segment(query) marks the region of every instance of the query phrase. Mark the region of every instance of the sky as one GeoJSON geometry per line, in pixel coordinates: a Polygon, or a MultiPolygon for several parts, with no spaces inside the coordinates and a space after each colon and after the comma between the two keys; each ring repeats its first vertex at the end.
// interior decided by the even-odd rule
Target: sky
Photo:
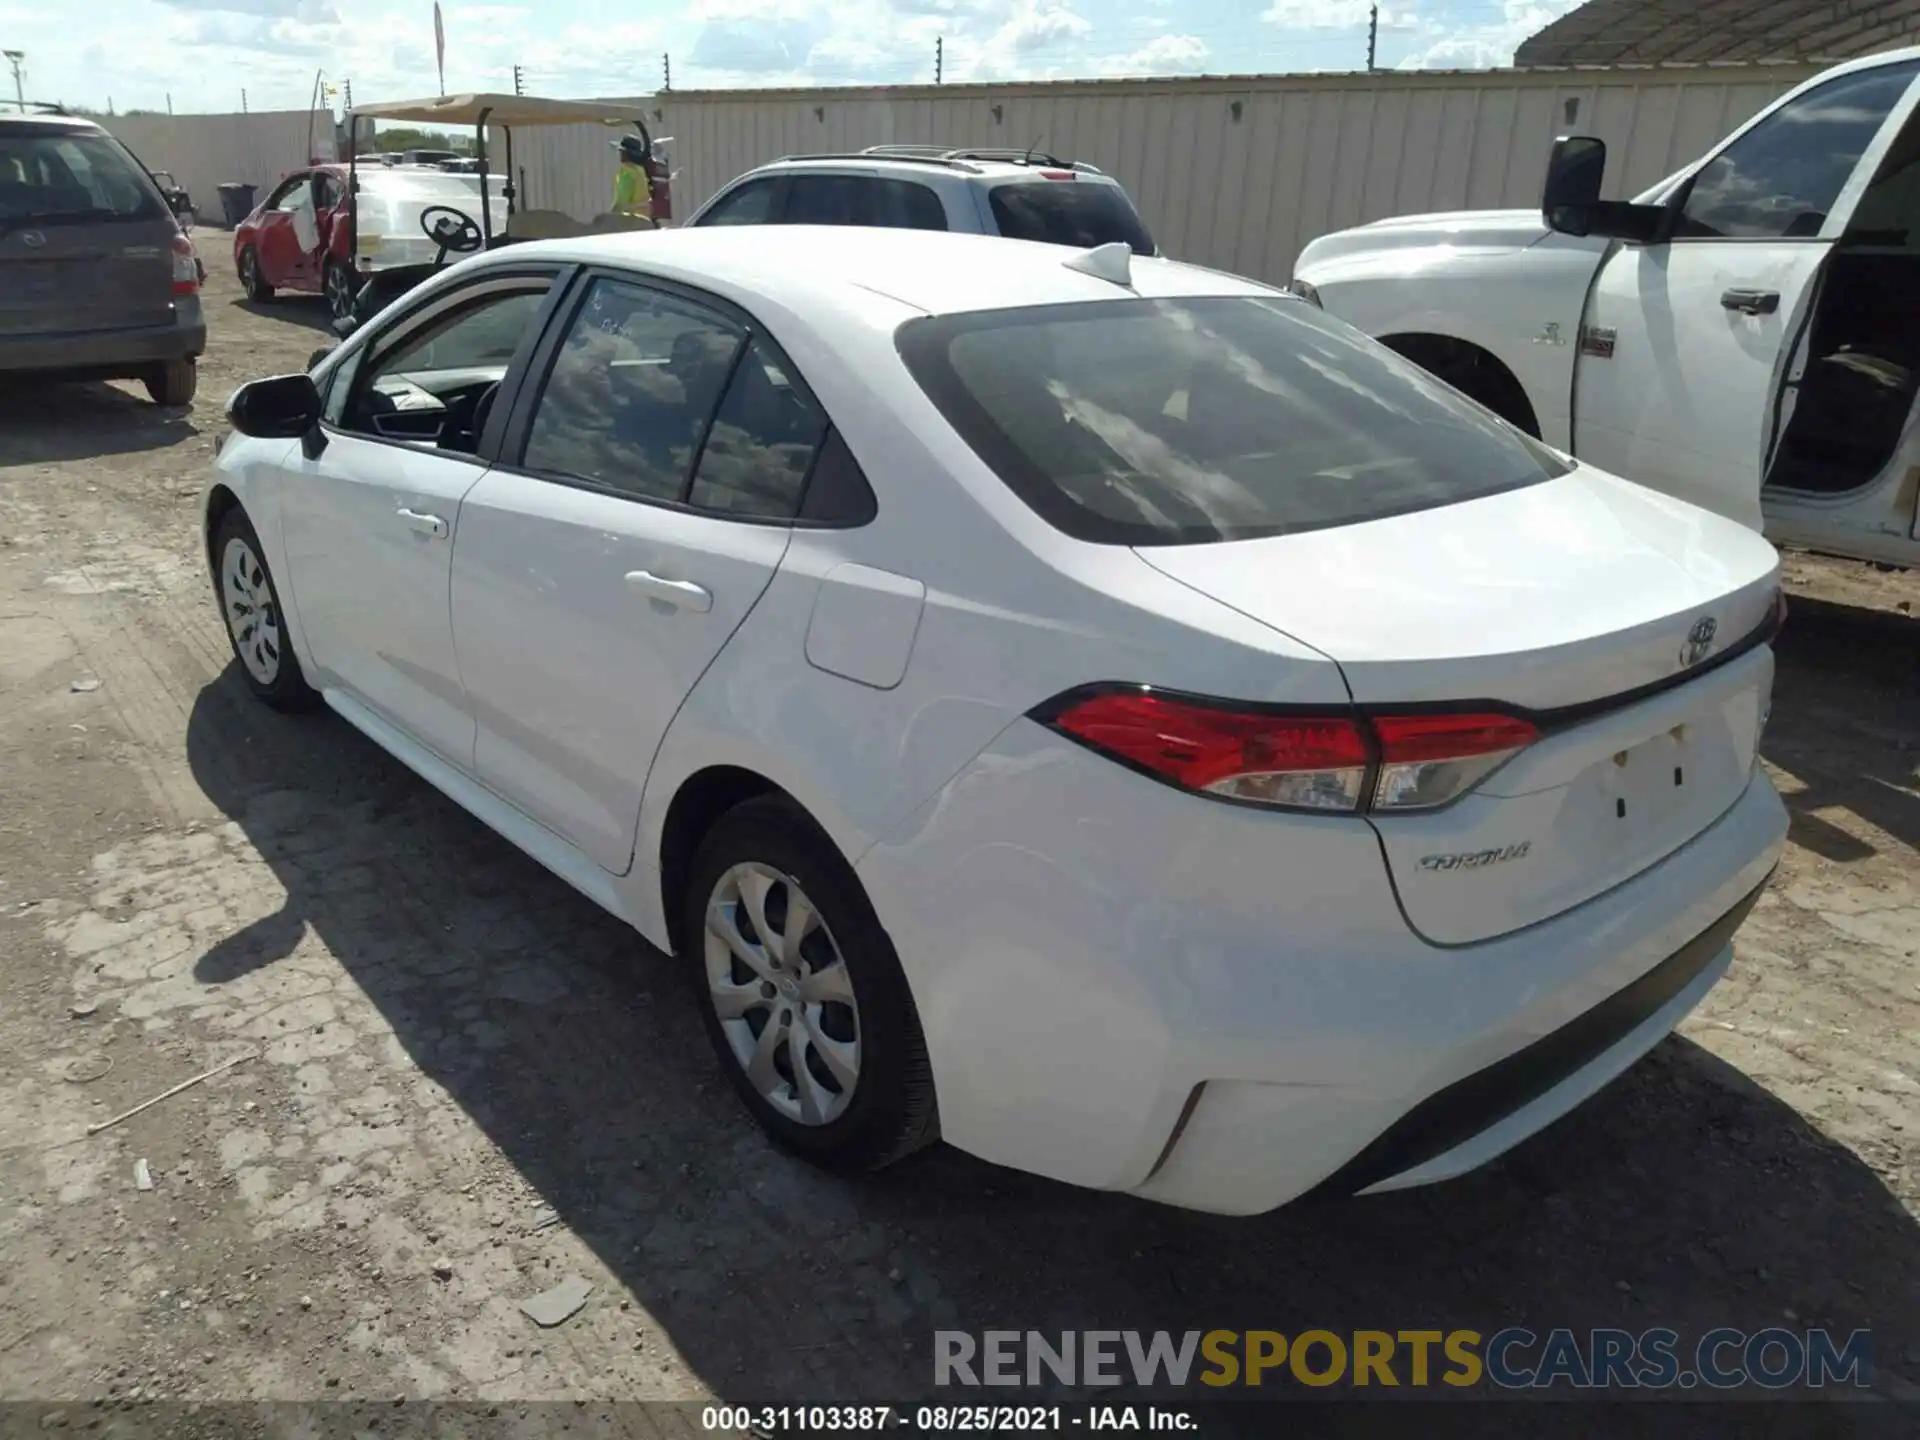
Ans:
{"type": "MultiPolygon", "coordinates": [[[[663,55],[670,55],[674,88],[921,83],[934,80],[935,40],[943,37],[948,82],[1361,69],[1366,59],[1368,0],[695,0],[678,8],[645,6],[632,0],[538,0],[525,4],[444,0],[447,92],[511,89],[512,66],[522,65],[529,93],[563,97],[647,94],[661,88],[663,55]]],[[[431,0],[82,0],[85,23],[49,0],[0,0],[0,49],[23,51],[26,98],[105,108],[218,112],[251,109],[304,109],[319,70],[333,83],[349,78],[358,101],[412,98],[436,93],[431,0]]],[[[1381,6],[1377,61],[1383,68],[1482,67],[1510,64],[1516,45],[1578,0],[1394,0],[1381,6]]],[[[11,76],[0,68],[0,97],[12,98],[11,76]]]]}

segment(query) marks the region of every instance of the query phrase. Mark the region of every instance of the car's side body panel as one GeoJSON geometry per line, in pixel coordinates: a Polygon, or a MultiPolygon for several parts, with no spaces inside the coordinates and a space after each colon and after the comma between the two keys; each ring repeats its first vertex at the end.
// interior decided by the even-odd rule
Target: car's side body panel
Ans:
{"type": "Polygon", "coordinates": [[[1437,336],[1467,342],[1493,355],[1513,374],[1524,390],[1547,443],[1566,449],[1572,446],[1571,393],[1586,292],[1606,250],[1606,242],[1574,240],[1547,232],[1536,213],[1494,212],[1482,217],[1437,216],[1423,235],[1410,222],[1390,222],[1324,237],[1309,244],[1296,266],[1296,276],[1314,285],[1329,312],[1375,338],[1437,336]]]}

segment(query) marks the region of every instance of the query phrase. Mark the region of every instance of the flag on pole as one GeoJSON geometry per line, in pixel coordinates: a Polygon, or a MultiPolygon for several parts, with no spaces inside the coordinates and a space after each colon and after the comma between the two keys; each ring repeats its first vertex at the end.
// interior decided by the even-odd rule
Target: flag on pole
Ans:
{"type": "Polygon", "coordinates": [[[433,12],[434,18],[434,33],[439,90],[439,94],[445,96],[444,65],[444,57],[445,41],[441,5],[435,0],[433,12]]]}

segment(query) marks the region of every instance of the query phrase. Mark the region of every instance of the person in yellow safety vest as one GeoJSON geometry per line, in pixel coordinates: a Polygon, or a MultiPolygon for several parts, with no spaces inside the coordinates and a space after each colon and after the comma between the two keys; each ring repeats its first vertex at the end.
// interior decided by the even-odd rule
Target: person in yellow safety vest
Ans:
{"type": "Polygon", "coordinates": [[[645,141],[637,135],[628,135],[616,143],[621,159],[615,179],[612,209],[613,214],[650,218],[651,185],[647,169],[648,147],[645,141]]]}

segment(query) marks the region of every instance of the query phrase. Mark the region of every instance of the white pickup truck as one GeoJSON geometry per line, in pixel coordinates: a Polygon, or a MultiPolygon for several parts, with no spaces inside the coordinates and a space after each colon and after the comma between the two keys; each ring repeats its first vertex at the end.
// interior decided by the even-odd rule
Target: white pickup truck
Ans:
{"type": "Polygon", "coordinates": [[[1439,214],[1386,220],[1316,239],[1299,257],[1291,289],[1430,369],[1522,429],[1592,464],[1762,528],[1777,541],[1878,562],[1920,566],[1920,71],[1920,48],[1839,65],[1784,96],[1693,165],[1631,202],[1600,200],[1605,143],[1586,136],[1556,142],[1540,210],[1439,214]]]}

